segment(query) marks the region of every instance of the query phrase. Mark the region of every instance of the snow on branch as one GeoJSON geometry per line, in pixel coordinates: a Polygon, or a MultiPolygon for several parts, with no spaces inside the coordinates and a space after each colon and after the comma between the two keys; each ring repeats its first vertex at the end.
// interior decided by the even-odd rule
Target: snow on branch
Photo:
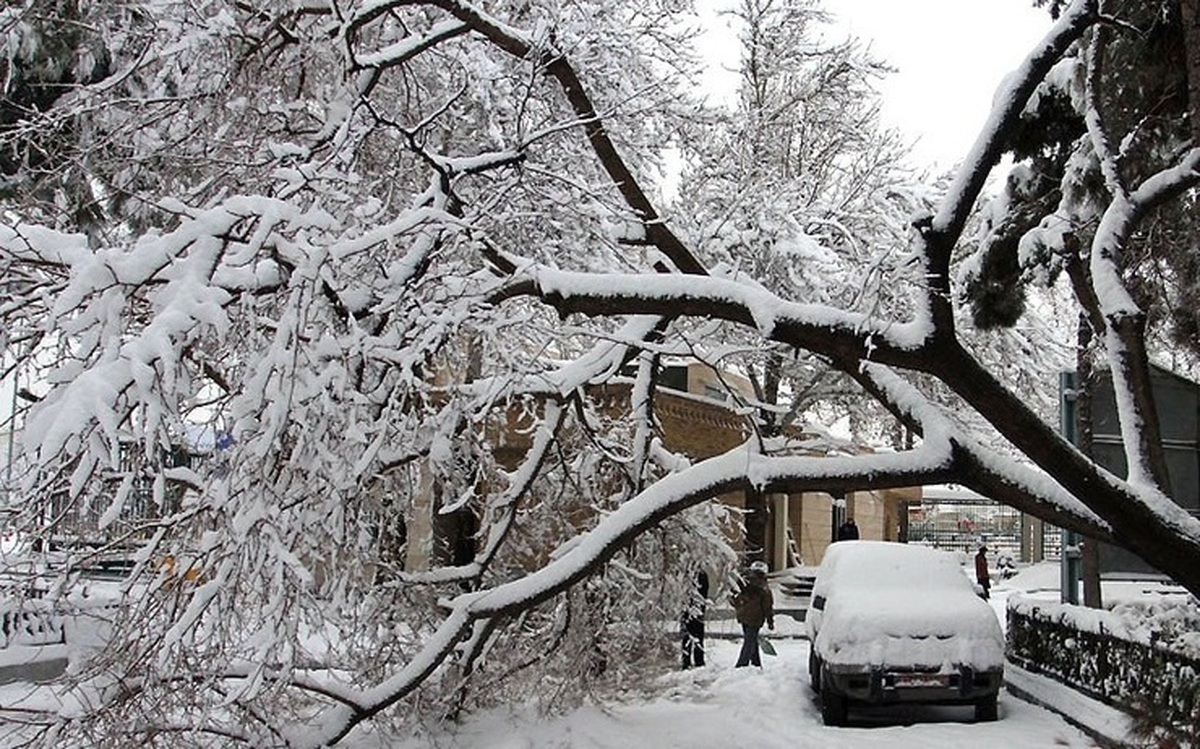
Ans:
{"type": "Polygon", "coordinates": [[[1150,176],[1128,196],[1123,190],[1114,195],[1097,228],[1089,255],[1091,289],[1104,326],[1105,350],[1109,359],[1130,484],[1136,486],[1165,486],[1166,474],[1160,447],[1154,443],[1157,419],[1152,402],[1136,397],[1148,377],[1143,326],[1144,312],[1129,290],[1125,278],[1123,252],[1149,210],[1200,183],[1200,149],[1192,148],[1175,164],[1150,176]]]}
{"type": "Polygon", "coordinates": [[[1162,170],[1143,181],[1131,196],[1131,202],[1143,211],[1153,208],[1168,200],[1178,196],[1186,190],[1200,183],[1200,147],[1190,149],[1174,166],[1162,170]]]}
{"type": "Polygon", "coordinates": [[[1017,509],[1051,520],[1059,525],[1088,533],[1092,538],[1111,538],[1111,527],[1075,496],[1066,490],[1045,472],[982,445],[910,383],[886,367],[868,363],[861,366],[859,379],[875,397],[889,405],[926,440],[932,439],[952,444],[956,468],[955,481],[1017,509]]]}
{"type": "Polygon", "coordinates": [[[508,476],[509,485],[488,503],[487,513],[493,518],[488,525],[488,534],[482,549],[471,563],[460,567],[444,568],[423,572],[400,572],[399,579],[412,584],[434,584],[478,579],[501,550],[512,528],[522,501],[530,492],[548,455],[555,447],[555,440],[567,413],[561,405],[553,401],[547,401],[543,419],[539,422],[531,445],[518,469],[508,476]]]}
{"type": "MultiPolygon", "coordinates": [[[[460,35],[469,31],[469,27],[464,23],[446,20],[436,24],[423,34],[408,36],[383,48],[370,52],[354,53],[354,64],[361,67],[384,69],[402,65],[417,55],[449,39],[460,35]]],[[[354,29],[356,25],[353,19],[347,28],[354,29]]]]}
{"type": "Polygon", "coordinates": [[[647,240],[654,245],[683,273],[702,275],[708,272],[691,251],[666,225],[638,179],[620,154],[590,96],[586,87],[562,50],[554,49],[547,40],[539,40],[502,22],[474,5],[453,0],[437,0],[432,3],[459,19],[500,49],[517,58],[538,60],[558,83],[585,130],[586,136],[601,165],[622,197],[645,227],[647,240]]]}
{"type": "Polygon", "coordinates": [[[920,360],[916,355],[928,338],[929,327],[921,322],[889,322],[823,305],[790,302],[760,287],[714,277],[699,278],[665,274],[593,274],[555,270],[539,266],[528,269],[529,280],[516,280],[499,293],[494,301],[530,294],[544,299],[562,314],[579,313],[590,315],[655,314],[671,317],[690,315],[728,320],[755,328],[763,337],[851,360],[868,359],[889,362],[901,361],[916,369],[920,360]]]}
{"type": "Polygon", "coordinates": [[[1089,137],[1100,166],[1107,188],[1112,195],[1127,199],[1128,191],[1121,173],[1118,154],[1112,145],[1101,108],[1099,93],[1103,69],[1101,64],[1108,36],[1108,29],[1103,25],[1098,25],[1087,51],[1086,60],[1087,71],[1085,92],[1086,104],[1084,109],[1085,119],[1089,137]]]}
{"type": "MultiPolygon", "coordinates": [[[[1003,152],[1006,137],[1020,116],[1026,102],[1059,58],[1098,18],[1098,0],[1075,0],[1036,47],[997,90],[991,112],[970,150],[933,222],[934,231],[954,239],[960,234],[973,204],[983,187],[989,173],[1003,152]]],[[[954,244],[950,241],[945,252],[954,244]]]]}
{"type": "Polygon", "coordinates": [[[508,395],[542,395],[561,398],[584,386],[606,381],[618,372],[633,356],[632,352],[648,347],[647,341],[662,328],[665,320],[658,315],[629,315],[618,330],[606,334],[598,332],[592,334],[598,341],[587,351],[547,371],[516,377],[482,378],[458,387],[462,391],[480,397],[495,398],[499,392],[508,395]]]}
{"type": "MultiPolygon", "coordinates": [[[[280,240],[276,230],[327,227],[327,216],[307,214],[284,202],[255,197],[236,197],[215,208],[194,213],[173,232],[144,238],[131,247],[89,251],[79,240],[55,241],[55,234],[14,233],[7,239],[26,254],[33,252],[46,262],[62,263],[70,268],[70,282],[57,296],[49,318],[42,321],[47,331],[82,336],[90,330],[95,337],[112,325],[124,323],[112,305],[129,303],[111,292],[147,290],[148,312],[136,332],[110,331],[115,346],[94,338],[98,346],[77,348],[79,357],[94,359],[87,368],[56,389],[26,424],[27,439],[40,445],[42,455],[51,461],[77,433],[80,424],[96,423],[114,445],[121,425],[137,403],[155,403],[174,391],[169,384],[179,377],[179,351],[205,331],[219,339],[231,329],[225,307],[236,289],[280,281],[276,264],[261,260],[261,249],[280,240]],[[256,219],[255,228],[243,242],[232,242],[234,229],[256,219]]],[[[169,414],[171,406],[164,402],[160,409],[147,409],[146,433],[153,433],[158,427],[153,417],[169,414]]]]}
{"type": "Polygon", "coordinates": [[[343,702],[353,702],[357,707],[337,706],[328,708],[321,722],[320,735],[307,737],[304,746],[327,746],[346,734],[356,724],[403,698],[435,671],[475,620],[514,614],[552,598],[587,576],[635,537],[682,510],[730,491],[753,488],[766,492],[794,492],[887,488],[946,482],[954,476],[949,444],[930,441],[910,452],[837,457],[763,455],[746,445],[661,479],[600,520],[594,528],[573,540],[569,548],[542,568],[522,578],[490,589],[466,593],[444,602],[450,613],[417,656],[399,671],[353,698],[343,694],[343,702]]]}

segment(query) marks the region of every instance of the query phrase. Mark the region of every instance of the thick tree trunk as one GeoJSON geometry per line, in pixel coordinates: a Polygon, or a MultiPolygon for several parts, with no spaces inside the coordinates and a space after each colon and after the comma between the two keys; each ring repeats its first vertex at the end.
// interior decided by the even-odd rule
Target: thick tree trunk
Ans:
{"type": "MultiPolygon", "coordinates": [[[[756,490],[748,490],[745,494],[745,516],[744,521],[746,561],[767,561],[767,538],[770,519],[770,505],[768,493],[756,490]]],[[[769,353],[764,369],[761,390],[757,394],[763,403],[774,406],[778,404],[782,375],[783,359],[776,350],[769,353]]],[[[762,409],[759,414],[759,427],[762,437],[771,438],[780,433],[779,415],[770,409],[762,409]]]]}

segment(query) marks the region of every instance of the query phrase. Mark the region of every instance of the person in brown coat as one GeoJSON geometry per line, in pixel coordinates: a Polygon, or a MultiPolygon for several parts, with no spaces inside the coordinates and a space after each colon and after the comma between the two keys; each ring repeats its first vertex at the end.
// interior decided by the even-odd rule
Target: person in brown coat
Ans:
{"type": "Polygon", "coordinates": [[[762,626],[765,622],[770,630],[774,630],[773,609],[773,597],[767,582],[767,564],[761,561],[757,561],[751,564],[744,586],[732,599],[737,620],[743,631],[743,641],[736,667],[742,667],[750,665],[761,667],[761,661],[758,638],[762,626]]]}

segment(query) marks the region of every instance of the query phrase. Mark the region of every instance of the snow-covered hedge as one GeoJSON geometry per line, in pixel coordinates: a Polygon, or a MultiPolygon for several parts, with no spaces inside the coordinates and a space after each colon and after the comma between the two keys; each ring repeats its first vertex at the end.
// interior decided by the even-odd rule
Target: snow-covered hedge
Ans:
{"type": "Polygon", "coordinates": [[[1136,606],[1136,612],[1127,603],[1110,610],[1099,610],[1014,595],[1008,603],[1007,658],[1026,669],[1048,674],[1084,693],[1139,716],[1152,709],[1156,720],[1187,736],[1200,729],[1200,656],[1196,648],[1196,633],[1200,628],[1200,610],[1194,601],[1159,601],[1136,606]]]}
{"type": "Polygon", "coordinates": [[[0,601],[0,648],[18,645],[44,645],[65,642],[62,618],[53,608],[49,602],[41,599],[31,599],[19,600],[6,598],[0,601]]]}

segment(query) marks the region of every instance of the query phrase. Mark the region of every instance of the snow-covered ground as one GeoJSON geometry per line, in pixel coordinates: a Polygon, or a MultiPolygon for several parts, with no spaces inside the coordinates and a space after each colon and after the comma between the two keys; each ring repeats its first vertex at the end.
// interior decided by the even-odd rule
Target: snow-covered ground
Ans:
{"type": "Polygon", "coordinates": [[[851,727],[825,728],[807,681],[808,642],[801,640],[778,640],[776,657],[764,657],[763,669],[733,669],[738,647],[737,641],[709,640],[710,662],[705,668],[664,673],[657,682],[657,694],[632,697],[602,706],[588,706],[557,717],[539,717],[534,710],[518,705],[473,716],[457,728],[389,744],[360,739],[358,749],[392,746],[398,749],[455,748],[489,749],[558,748],[567,749],[703,748],[794,749],[819,746],[823,749],[874,747],[890,749],[956,747],[1095,747],[1095,743],[1055,714],[1003,692],[1000,698],[1000,721],[974,724],[971,707],[903,707],[851,712],[851,727]]]}
{"type": "MultiPolygon", "coordinates": [[[[791,636],[803,632],[803,626],[777,615],[776,657],[764,657],[763,669],[733,669],[739,644],[735,639],[708,639],[709,663],[705,668],[666,672],[656,681],[654,693],[633,695],[598,706],[588,706],[555,716],[541,716],[531,706],[517,705],[472,716],[459,726],[447,726],[432,735],[417,735],[402,743],[383,743],[360,736],[355,749],[376,749],[386,746],[402,749],[512,749],[537,748],[634,749],[640,747],[795,749],[799,747],[912,749],[1019,747],[1097,747],[1094,740],[1056,713],[1003,691],[999,701],[999,721],[974,724],[972,707],[939,706],[851,709],[849,728],[824,727],[807,675],[808,642],[791,636]]],[[[1073,719],[1110,737],[1125,737],[1129,723],[1122,714],[1037,675],[1009,666],[1010,683],[1025,695],[1071,714],[1073,719]]],[[[1017,593],[1044,595],[1052,601],[1058,598],[1058,565],[1046,563],[1026,569],[1011,581],[996,581],[991,602],[1003,626],[1007,596],[1017,593]]],[[[732,636],[736,627],[728,620],[709,622],[709,634],[732,636]]],[[[1119,583],[1105,586],[1106,597],[1143,585],[1119,583]]]]}
{"type": "MultiPolygon", "coordinates": [[[[777,613],[774,640],[777,656],[764,656],[764,668],[734,669],[738,646],[736,624],[710,609],[707,667],[683,671],[667,668],[647,689],[556,715],[544,716],[532,705],[519,704],[467,716],[461,724],[450,724],[400,740],[356,732],[343,744],[351,749],[515,749],[552,747],[634,749],[641,747],[792,749],[799,747],[879,747],[888,749],[958,747],[1096,747],[1095,741],[1059,715],[1005,690],[1000,696],[998,722],[974,723],[972,707],[939,706],[851,709],[849,728],[825,728],[807,678],[808,642],[801,637],[805,627],[786,613],[777,613]]],[[[1129,722],[1122,714],[1040,676],[1007,665],[1008,683],[1023,695],[1071,715],[1073,720],[1110,737],[1125,738],[1129,722]]],[[[18,682],[0,686],[0,748],[20,737],[20,712],[30,709],[50,709],[72,714],[74,697],[55,693],[51,687],[18,682]]],[[[1011,581],[996,581],[991,603],[1003,625],[1006,598],[1017,593],[1057,600],[1057,565],[1048,563],[1026,569],[1011,581]]],[[[1110,600],[1144,595],[1155,583],[1106,583],[1105,596],[1110,600]]],[[[802,600],[780,595],[776,604],[795,612],[802,600]]]]}

